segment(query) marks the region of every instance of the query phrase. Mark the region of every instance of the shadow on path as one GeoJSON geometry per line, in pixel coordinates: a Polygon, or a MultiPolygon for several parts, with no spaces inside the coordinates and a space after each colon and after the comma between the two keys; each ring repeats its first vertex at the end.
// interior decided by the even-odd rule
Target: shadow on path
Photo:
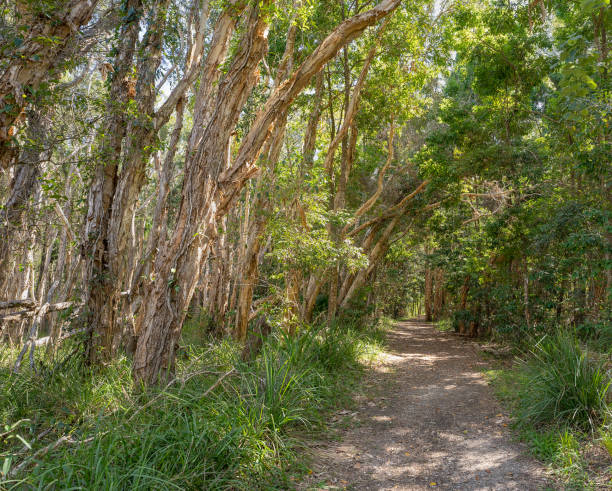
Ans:
{"type": "Polygon", "coordinates": [[[540,466],[526,455],[524,447],[512,441],[508,426],[508,421],[482,374],[487,365],[478,355],[473,343],[450,333],[439,332],[431,324],[416,320],[399,322],[388,335],[388,348],[381,362],[372,369],[366,381],[366,388],[375,395],[358,398],[359,409],[351,415],[350,427],[342,433],[340,442],[326,442],[315,445],[313,451],[315,463],[313,475],[302,489],[316,489],[396,490],[444,489],[463,490],[532,490],[551,489],[540,466]]]}

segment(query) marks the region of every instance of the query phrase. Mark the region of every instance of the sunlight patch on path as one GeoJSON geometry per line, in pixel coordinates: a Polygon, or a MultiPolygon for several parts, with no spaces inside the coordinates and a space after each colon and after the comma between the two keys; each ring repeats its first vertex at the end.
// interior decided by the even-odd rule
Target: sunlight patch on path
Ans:
{"type": "Polygon", "coordinates": [[[438,332],[429,324],[417,321],[401,322],[388,336],[389,346],[387,352],[369,373],[366,385],[371,393],[359,398],[354,424],[342,433],[342,442],[329,442],[314,452],[315,463],[313,475],[299,489],[315,489],[314,483],[325,483],[338,489],[373,490],[417,490],[421,489],[484,490],[538,490],[544,487],[547,481],[542,469],[524,454],[523,447],[513,442],[507,427],[508,419],[493,396],[481,372],[484,362],[478,356],[472,344],[449,333],[438,332]]]}

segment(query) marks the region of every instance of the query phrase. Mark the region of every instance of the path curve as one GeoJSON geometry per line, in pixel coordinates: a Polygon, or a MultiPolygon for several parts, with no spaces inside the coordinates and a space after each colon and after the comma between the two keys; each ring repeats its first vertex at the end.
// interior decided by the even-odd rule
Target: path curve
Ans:
{"type": "Polygon", "coordinates": [[[340,432],[338,442],[319,442],[313,446],[313,472],[302,489],[407,490],[436,489],[469,490],[530,490],[555,489],[547,480],[541,466],[527,455],[525,447],[513,441],[508,425],[508,416],[495,398],[482,373],[488,365],[477,352],[474,343],[453,334],[438,331],[431,324],[416,320],[397,323],[388,336],[388,347],[381,361],[370,371],[365,382],[365,394],[358,398],[356,412],[341,411],[336,417],[346,419],[348,428],[340,432]]]}

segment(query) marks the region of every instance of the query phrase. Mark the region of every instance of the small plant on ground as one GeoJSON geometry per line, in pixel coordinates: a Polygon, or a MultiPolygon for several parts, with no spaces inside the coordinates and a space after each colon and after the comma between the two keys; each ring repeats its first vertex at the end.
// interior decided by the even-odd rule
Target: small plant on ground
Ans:
{"type": "Polygon", "coordinates": [[[163,389],[157,388],[141,393],[132,389],[129,360],[122,357],[98,372],[90,372],[75,363],[64,370],[42,376],[27,372],[15,376],[10,369],[11,356],[0,350],[0,418],[5,424],[0,430],[0,489],[246,489],[291,489],[290,472],[301,471],[295,455],[297,430],[324,427],[324,410],[335,406],[353,387],[362,366],[376,351],[382,329],[378,326],[364,328],[354,325],[304,327],[294,337],[278,332],[268,337],[258,358],[249,363],[240,362],[240,346],[228,339],[219,340],[186,334],[182,340],[183,353],[177,372],[177,382],[163,389]]]}

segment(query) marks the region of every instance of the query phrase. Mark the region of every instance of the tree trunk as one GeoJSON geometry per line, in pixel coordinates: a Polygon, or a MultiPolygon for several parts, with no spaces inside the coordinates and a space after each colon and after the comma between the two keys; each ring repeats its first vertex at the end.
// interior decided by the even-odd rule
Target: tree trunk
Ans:
{"type": "Polygon", "coordinates": [[[523,301],[524,313],[526,325],[528,330],[531,330],[532,325],[531,320],[529,306],[529,282],[528,273],[527,258],[524,259],[523,284],[523,301]]]}
{"type": "Polygon", "coordinates": [[[175,232],[155,264],[155,281],[148,291],[144,319],[145,329],[138,342],[134,359],[133,372],[136,379],[145,383],[156,383],[162,373],[168,374],[173,370],[175,345],[200,272],[203,257],[208,253],[211,241],[215,238],[217,221],[228,212],[247,181],[258,171],[255,162],[274,122],[282,114],[318,71],[348,42],[360,34],[365,28],[391,12],[399,5],[400,0],[383,0],[379,5],[340,24],[303,63],[295,73],[275,90],[253,122],[238,151],[235,161],[229,169],[224,166],[226,145],[246,100],[258,78],[257,68],[267,46],[267,27],[257,7],[252,7],[249,21],[232,63],[218,86],[215,102],[211,106],[211,117],[196,145],[189,148],[185,165],[185,178],[175,232]]]}
{"type": "Polygon", "coordinates": [[[432,318],[435,322],[441,319],[443,312],[445,301],[444,274],[443,270],[441,268],[437,268],[434,272],[434,276],[433,280],[434,286],[434,296],[432,318]]]}
{"type": "Polygon", "coordinates": [[[431,322],[433,319],[433,273],[431,267],[427,266],[425,270],[425,288],[424,297],[425,317],[427,322],[431,322]]]}
{"type": "MultiPolygon", "coordinates": [[[[102,164],[97,166],[89,194],[88,203],[88,211],[85,223],[83,255],[86,262],[85,283],[88,289],[86,296],[87,323],[91,330],[87,356],[89,363],[94,364],[112,357],[115,320],[118,306],[118,297],[115,286],[115,280],[112,276],[111,260],[109,256],[107,230],[112,211],[113,199],[116,190],[120,155],[127,125],[125,107],[135,95],[130,77],[139,31],[139,22],[134,20],[122,26],[120,33],[120,43],[115,60],[115,66],[110,87],[107,120],[104,126],[101,152],[102,164]]],[[[142,7],[141,0],[129,0],[125,8],[138,13],[142,7]]]]}
{"type": "Polygon", "coordinates": [[[14,28],[21,42],[14,44],[16,48],[11,54],[11,61],[0,75],[0,107],[11,109],[0,113],[0,167],[8,167],[18,155],[18,150],[13,144],[13,138],[25,117],[25,109],[31,98],[42,82],[49,80],[53,73],[59,71],[62,66],[63,51],[67,44],[77,36],[79,28],[89,22],[99,0],[75,0],[59,3],[63,6],[53,16],[37,15],[32,11],[36,1],[31,6],[24,0],[17,0],[17,6],[21,14],[21,22],[14,28]]]}
{"type": "MultiPolygon", "coordinates": [[[[470,276],[466,275],[461,289],[460,308],[462,312],[462,315],[464,315],[466,310],[468,293],[469,291],[469,277],[470,276]]],[[[458,322],[458,327],[457,329],[460,334],[466,334],[466,328],[465,319],[461,318],[458,322]]]]}

